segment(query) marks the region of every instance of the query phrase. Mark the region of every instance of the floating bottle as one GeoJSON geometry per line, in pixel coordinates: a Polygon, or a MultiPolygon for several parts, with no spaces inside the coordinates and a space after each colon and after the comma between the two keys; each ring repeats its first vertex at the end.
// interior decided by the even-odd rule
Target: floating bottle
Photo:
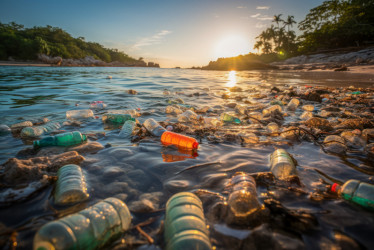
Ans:
{"type": "Polygon", "coordinates": [[[331,190],[332,192],[337,193],[344,199],[348,201],[350,201],[363,207],[367,209],[372,210],[374,211],[374,185],[358,181],[359,180],[350,180],[346,182],[341,186],[336,183],[332,184],[331,190]]]}
{"type": "Polygon", "coordinates": [[[39,229],[34,238],[33,249],[36,250],[49,250],[72,249],[96,249],[106,244],[109,240],[113,240],[129,229],[131,221],[131,215],[126,204],[115,198],[108,198],[86,209],[79,212],[48,223],[44,225],[39,229]]]}
{"type": "Polygon", "coordinates": [[[162,127],[159,123],[152,118],[148,118],[143,124],[143,125],[152,135],[156,136],[161,137],[161,136],[166,130],[166,129],[162,127]]]}
{"type": "Polygon", "coordinates": [[[286,150],[282,149],[277,149],[271,154],[270,159],[270,163],[271,165],[270,170],[274,175],[277,179],[284,179],[288,177],[288,176],[295,175],[297,174],[295,165],[293,160],[286,150]]]}
{"type": "Polygon", "coordinates": [[[226,113],[222,113],[221,118],[222,121],[229,123],[233,123],[240,124],[241,122],[239,118],[233,116],[226,113]]]}
{"type": "Polygon", "coordinates": [[[86,183],[84,175],[81,169],[78,165],[73,164],[69,164],[62,167],[58,170],[57,175],[58,179],[57,179],[54,197],[55,204],[59,205],[63,205],[70,204],[83,201],[88,199],[89,195],[87,191],[86,183]]]}
{"type": "Polygon", "coordinates": [[[97,109],[103,109],[107,107],[107,103],[106,105],[103,101],[95,101],[91,103],[90,104],[90,108],[97,109]]]}
{"type": "Polygon", "coordinates": [[[87,139],[86,135],[82,134],[78,131],[73,131],[75,132],[68,132],[52,136],[45,137],[40,140],[37,140],[33,142],[34,147],[58,146],[70,146],[80,144],[87,140],[87,139]]]}
{"type": "Polygon", "coordinates": [[[125,138],[129,138],[132,134],[136,126],[136,122],[132,120],[127,120],[122,127],[120,133],[119,132],[119,137],[125,138]]]}
{"type": "Polygon", "coordinates": [[[256,184],[254,178],[246,173],[242,172],[238,172],[231,178],[230,183],[232,186],[232,191],[228,198],[228,204],[229,208],[232,213],[233,217],[234,217],[233,222],[239,223],[243,222],[248,219],[249,216],[253,214],[257,211],[263,207],[259,202],[257,198],[256,184]]]}
{"type": "Polygon", "coordinates": [[[194,138],[187,136],[175,133],[170,131],[167,131],[163,133],[161,137],[161,142],[165,144],[172,144],[182,148],[189,149],[197,149],[199,145],[199,143],[194,138]]]}
{"type": "Polygon", "coordinates": [[[57,122],[55,123],[48,123],[40,126],[26,127],[22,129],[21,133],[21,137],[38,137],[44,134],[44,133],[48,133],[56,130],[60,128],[61,127],[59,123],[57,122]]]}
{"type": "Polygon", "coordinates": [[[186,111],[178,116],[178,121],[181,122],[187,122],[196,121],[198,119],[198,115],[194,112],[191,110],[186,110],[186,111]]]}
{"type": "Polygon", "coordinates": [[[196,195],[188,192],[182,192],[172,196],[167,202],[166,207],[165,227],[164,236],[167,250],[188,249],[210,250],[211,246],[209,238],[209,232],[206,226],[202,203],[196,195]]]}
{"type": "Polygon", "coordinates": [[[296,110],[300,103],[300,101],[296,98],[292,98],[290,102],[289,103],[288,102],[287,109],[291,111],[295,111],[296,110]]]}
{"type": "Polygon", "coordinates": [[[66,112],[66,118],[70,120],[83,119],[92,118],[94,115],[92,110],[88,109],[85,109],[81,110],[71,110],[66,112]]]}
{"type": "Polygon", "coordinates": [[[107,114],[102,116],[102,120],[105,122],[109,122],[114,123],[124,124],[126,121],[130,120],[135,121],[135,118],[131,118],[133,117],[129,114],[107,114]]]}

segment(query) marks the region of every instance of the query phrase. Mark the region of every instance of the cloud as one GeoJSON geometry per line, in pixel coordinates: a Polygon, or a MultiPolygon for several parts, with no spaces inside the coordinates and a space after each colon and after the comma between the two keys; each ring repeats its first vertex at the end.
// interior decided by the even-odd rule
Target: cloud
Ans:
{"type": "Polygon", "coordinates": [[[147,37],[140,40],[133,45],[133,48],[138,49],[142,47],[158,44],[160,44],[163,40],[165,36],[173,32],[168,30],[167,30],[163,30],[158,33],[150,37],[147,37]]]}
{"type": "Polygon", "coordinates": [[[267,24],[266,24],[259,22],[260,23],[256,23],[255,27],[259,29],[263,29],[263,28],[267,27],[267,24]]]}
{"type": "Polygon", "coordinates": [[[237,6],[238,9],[246,9],[248,7],[244,6],[237,6]]]}
{"type": "Polygon", "coordinates": [[[253,18],[256,18],[258,20],[265,21],[269,20],[273,20],[273,17],[271,17],[267,15],[262,15],[258,13],[250,16],[253,18]]]}
{"type": "Polygon", "coordinates": [[[257,6],[256,9],[261,10],[267,10],[271,7],[269,6],[257,6]]]}
{"type": "Polygon", "coordinates": [[[260,15],[262,14],[258,13],[250,16],[253,18],[256,18],[262,16],[260,15]]]}

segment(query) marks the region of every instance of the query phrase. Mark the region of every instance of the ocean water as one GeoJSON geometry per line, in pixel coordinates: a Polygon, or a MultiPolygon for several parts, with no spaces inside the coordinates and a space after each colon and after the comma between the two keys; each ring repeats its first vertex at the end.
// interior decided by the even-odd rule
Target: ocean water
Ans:
{"type": "MultiPolygon", "coordinates": [[[[197,154],[189,154],[172,147],[164,147],[157,138],[149,137],[136,142],[118,137],[119,129],[105,126],[100,119],[106,110],[93,110],[97,119],[88,120],[79,127],[61,127],[68,131],[78,130],[82,132],[106,132],[97,141],[107,147],[97,153],[83,155],[86,159],[83,167],[89,187],[90,198],[87,202],[70,207],[57,207],[53,205],[53,184],[18,202],[10,203],[0,203],[0,243],[6,249],[11,247],[9,239],[16,237],[17,249],[31,249],[33,236],[38,228],[47,222],[82,209],[103,199],[121,194],[127,204],[134,202],[143,194],[156,193],[160,195],[155,212],[133,213],[133,225],[157,216],[157,220],[145,229],[156,241],[156,245],[163,246],[162,237],[155,233],[163,218],[163,209],[168,198],[177,191],[195,191],[200,189],[223,194],[228,179],[237,171],[252,173],[269,171],[269,156],[277,146],[284,148],[298,161],[297,169],[302,185],[303,192],[296,192],[283,187],[258,187],[258,197],[261,202],[268,198],[273,198],[289,209],[310,214],[317,219],[317,227],[298,233],[282,226],[277,229],[302,241],[310,248],[333,247],[337,242],[337,233],[347,236],[360,247],[369,248],[374,246],[374,214],[339,199],[311,200],[311,195],[322,179],[344,181],[351,179],[371,181],[374,171],[372,164],[361,152],[349,152],[344,156],[329,154],[309,141],[290,141],[276,145],[270,142],[253,145],[244,145],[235,141],[231,142],[213,143],[204,137],[199,137],[200,147],[197,154]]],[[[224,100],[221,95],[228,93],[248,98],[253,91],[266,92],[270,87],[288,85],[302,86],[307,85],[354,86],[373,87],[373,79],[366,75],[350,75],[343,72],[334,73],[246,71],[235,72],[148,68],[22,67],[0,67],[0,110],[1,124],[11,125],[18,122],[45,117],[52,121],[64,121],[68,110],[87,109],[92,101],[104,101],[111,110],[135,109],[144,114],[138,119],[141,124],[147,117],[160,121],[176,122],[176,116],[165,114],[168,99],[181,98],[187,104],[197,107],[222,105],[224,109],[231,110],[224,105],[229,102],[244,103],[234,99],[224,100]],[[243,89],[238,93],[229,93],[232,86],[243,89]],[[135,96],[126,92],[130,89],[138,91],[135,96]],[[167,96],[165,90],[171,92],[167,96]]],[[[19,151],[31,147],[30,142],[10,134],[0,136],[0,164],[17,155],[19,151]]],[[[248,228],[232,228],[209,222],[212,241],[220,249],[232,249],[230,242],[240,230],[246,235],[248,228]]],[[[252,132],[245,126],[231,126],[226,131],[252,132]]],[[[142,240],[135,229],[128,233],[142,240]]],[[[269,99],[260,99],[255,101],[266,105],[269,99]]],[[[112,248],[122,242],[112,242],[112,248]]],[[[260,141],[271,140],[260,136],[260,141]]]]}

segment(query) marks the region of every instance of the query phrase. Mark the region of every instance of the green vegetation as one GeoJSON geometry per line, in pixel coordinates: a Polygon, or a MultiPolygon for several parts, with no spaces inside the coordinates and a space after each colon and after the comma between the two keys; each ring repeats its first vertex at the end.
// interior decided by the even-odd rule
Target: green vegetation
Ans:
{"type": "Polygon", "coordinates": [[[272,25],[257,36],[257,40],[254,46],[261,54],[250,54],[227,58],[220,58],[216,61],[210,62],[208,66],[202,67],[202,69],[231,70],[256,69],[260,68],[261,63],[267,63],[286,59],[290,57],[323,50],[336,49],[355,46],[356,47],[363,46],[374,43],[374,0],[327,0],[320,5],[310,10],[305,19],[297,25],[302,34],[296,37],[296,33],[292,28],[296,23],[293,16],[289,16],[283,21],[282,14],[274,15],[273,22],[277,25],[272,25]]]}
{"type": "Polygon", "coordinates": [[[143,60],[137,60],[116,49],[108,49],[97,43],[91,42],[86,42],[83,37],[74,38],[68,33],[60,28],[53,27],[49,26],[43,27],[24,28],[24,26],[12,22],[8,24],[0,23],[0,60],[6,60],[10,57],[19,60],[36,60],[38,54],[44,54],[53,57],[59,56],[65,59],[79,59],[88,56],[92,56],[96,59],[106,62],[136,63],[143,60]]]}

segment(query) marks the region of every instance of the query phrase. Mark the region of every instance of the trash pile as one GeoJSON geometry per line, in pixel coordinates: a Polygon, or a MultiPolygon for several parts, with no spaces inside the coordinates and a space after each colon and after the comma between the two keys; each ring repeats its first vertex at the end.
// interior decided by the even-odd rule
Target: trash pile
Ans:
{"type": "MultiPolygon", "coordinates": [[[[18,158],[11,158],[0,167],[0,202],[3,206],[31,199],[34,194],[47,187],[53,186],[53,206],[65,210],[66,215],[38,226],[33,243],[35,249],[94,249],[100,247],[117,249],[123,247],[133,248],[140,245],[153,244],[155,249],[219,249],[306,248],[305,243],[296,235],[318,228],[318,221],[313,214],[285,207],[274,198],[258,198],[259,187],[264,192],[273,188],[283,188],[296,193],[304,193],[302,179],[298,176],[297,161],[282,147],[307,141],[313,144],[328,154],[341,155],[355,153],[367,158],[368,162],[374,162],[374,90],[353,87],[341,88],[302,86],[274,86],[262,85],[258,88],[243,89],[236,87],[215,95],[222,99],[222,105],[206,106],[185,103],[181,97],[172,96],[171,91],[165,90],[166,102],[164,110],[167,119],[159,121],[138,109],[120,110],[108,110],[108,105],[101,101],[92,102],[89,109],[68,110],[64,121],[50,121],[46,118],[34,121],[23,121],[9,126],[4,124],[0,125],[0,135],[12,134],[15,138],[21,138],[27,146],[18,154],[18,158]],[[275,150],[262,160],[269,161],[269,172],[230,172],[217,176],[217,180],[224,183],[221,192],[212,192],[207,189],[184,190],[171,196],[169,190],[155,196],[160,196],[158,210],[153,206],[152,197],[136,197],[127,204],[126,197],[109,197],[90,206],[90,181],[85,170],[94,165],[84,159],[112,145],[103,145],[95,141],[106,133],[84,131],[84,124],[101,117],[102,124],[117,132],[118,140],[139,144],[148,140],[162,145],[174,154],[161,153],[164,162],[181,162],[187,159],[195,159],[204,145],[229,143],[249,147],[274,146],[275,150]],[[144,211],[150,212],[149,220],[132,226],[132,217],[144,219],[144,211]],[[141,228],[155,223],[160,226],[148,233],[141,228]],[[70,206],[80,208],[68,210],[70,206]]],[[[346,183],[322,182],[311,198],[343,199],[359,206],[366,211],[374,211],[374,183],[366,183],[348,179],[346,183]]],[[[5,233],[0,236],[0,243],[10,244],[13,235],[5,233]]],[[[183,183],[174,181],[173,185],[183,187],[183,183]]],[[[353,246],[360,246],[353,240],[353,246]]]]}

